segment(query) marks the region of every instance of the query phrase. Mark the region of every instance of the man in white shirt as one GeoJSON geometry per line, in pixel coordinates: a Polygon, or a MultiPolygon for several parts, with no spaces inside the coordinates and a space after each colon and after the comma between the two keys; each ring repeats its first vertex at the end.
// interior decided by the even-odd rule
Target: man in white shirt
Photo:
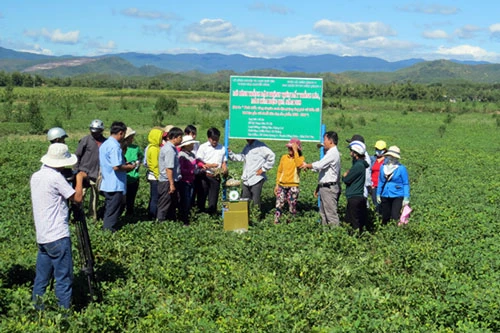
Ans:
{"type": "Polygon", "coordinates": [[[265,173],[274,166],[275,160],[275,153],[261,141],[252,139],[247,139],[247,144],[239,155],[229,150],[229,159],[233,161],[244,162],[242,178],[243,182],[242,195],[242,199],[251,199],[260,212],[261,209],[261,193],[264,182],[267,178],[265,173]]]}
{"type": "Polygon", "coordinates": [[[73,274],[73,266],[69,225],[69,211],[67,199],[81,204],[83,193],[82,181],[87,175],[83,171],[76,174],[74,190],[61,173],[64,168],[74,166],[77,162],[77,156],[69,153],[67,145],[60,143],[55,143],[49,146],[48,153],[41,158],[42,165],[41,169],[33,174],[30,181],[32,204],[38,250],[36,265],[36,273],[33,291],[33,300],[37,309],[42,309],[41,299],[53,274],[56,282],[55,291],[60,307],[69,308],[71,301],[73,274]]]}
{"type": "Polygon", "coordinates": [[[338,140],[337,132],[330,131],[324,134],[324,142],[323,146],[326,151],[324,157],[320,160],[309,164],[304,162],[301,169],[311,169],[314,171],[319,172],[318,184],[314,194],[316,198],[319,194],[320,200],[320,213],[323,225],[339,226],[340,223],[337,210],[338,210],[338,201],[340,194],[340,188],[339,179],[341,163],[340,159],[340,155],[337,148],[338,140]]]}
{"type": "Polygon", "coordinates": [[[208,141],[200,145],[195,157],[199,161],[199,165],[202,169],[199,176],[199,187],[196,191],[198,195],[197,200],[197,206],[200,211],[204,211],[210,214],[216,214],[221,180],[221,175],[227,174],[227,167],[226,148],[219,143],[220,135],[220,131],[216,128],[212,127],[207,130],[207,135],[208,141]],[[208,206],[205,210],[205,203],[208,196],[208,206]]]}

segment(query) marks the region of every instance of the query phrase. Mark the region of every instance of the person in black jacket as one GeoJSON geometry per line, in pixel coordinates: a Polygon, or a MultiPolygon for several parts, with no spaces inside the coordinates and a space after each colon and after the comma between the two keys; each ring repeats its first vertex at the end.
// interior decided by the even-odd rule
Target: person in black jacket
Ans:
{"type": "Polygon", "coordinates": [[[367,209],[366,200],[364,193],[366,170],[369,166],[365,159],[366,148],[365,144],[360,141],[352,141],[349,145],[350,153],[353,163],[351,169],[347,171],[343,174],[342,180],[346,185],[347,206],[345,220],[351,225],[353,229],[358,229],[360,233],[362,232],[367,223],[367,209]]]}

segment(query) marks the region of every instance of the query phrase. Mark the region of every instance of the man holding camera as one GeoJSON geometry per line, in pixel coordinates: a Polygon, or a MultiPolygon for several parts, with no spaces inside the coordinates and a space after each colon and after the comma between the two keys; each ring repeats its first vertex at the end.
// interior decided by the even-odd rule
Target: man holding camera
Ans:
{"type": "Polygon", "coordinates": [[[64,308],[70,308],[72,291],[73,271],[73,266],[69,225],[69,216],[68,199],[76,203],[81,203],[83,194],[82,182],[87,175],[83,171],[77,174],[75,180],[75,189],[61,173],[65,167],[72,167],[77,161],[76,155],[69,153],[67,145],[60,143],[50,144],[47,154],[41,158],[42,165],[41,169],[33,174],[30,181],[32,203],[38,249],[35,278],[33,292],[33,300],[37,309],[42,309],[41,298],[45,293],[50,280],[53,274],[56,282],[55,291],[60,306],[64,308]]]}

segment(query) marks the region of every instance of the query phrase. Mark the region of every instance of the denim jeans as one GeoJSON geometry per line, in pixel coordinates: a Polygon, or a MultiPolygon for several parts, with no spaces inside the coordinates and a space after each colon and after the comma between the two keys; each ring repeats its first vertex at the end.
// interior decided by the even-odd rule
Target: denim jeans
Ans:
{"type": "Polygon", "coordinates": [[[70,307],[72,292],[73,270],[73,264],[71,248],[71,241],[68,236],[53,242],[44,244],[38,244],[38,252],[36,266],[36,273],[32,297],[37,309],[43,309],[39,297],[43,296],[53,274],[55,279],[55,293],[61,307],[66,308],[70,307]]]}

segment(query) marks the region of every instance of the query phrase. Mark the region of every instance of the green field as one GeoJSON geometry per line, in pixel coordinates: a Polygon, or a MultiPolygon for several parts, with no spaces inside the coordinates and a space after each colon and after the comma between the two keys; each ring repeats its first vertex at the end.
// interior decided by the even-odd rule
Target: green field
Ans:
{"type": "MultiPolygon", "coordinates": [[[[222,218],[215,219],[197,213],[188,229],[179,223],[156,223],[144,220],[149,190],[147,182],[142,180],[137,202],[138,215],[116,234],[102,232],[100,222],[89,221],[89,228],[103,294],[103,302],[88,304],[81,290],[85,287],[75,244],[75,286],[74,307],[68,314],[58,310],[53,292],[47,292],[47,310],[39,314],[30,306],[37,250],[30,201],[29,176],[41,166],[39,160],[49,146],[44,135],[29,134],[32,125],[21,118],[0,123],[0,272],[0,331],[5,332],[279,332],[500,332],[500,326],[500,206],[500,131],[499,112],[465,112],[457,102],[451,110],[442,104],[442,112],[419,112],[421,105],[388,101],[342,100],[344,110],[323,109],[323,121],[329,130],[338,131],[343,172],[351,166],[345,139],[361,133],[371,147],[379,138],[399,147],[410,175],[412,216],[407,227],[383,226],[375,219],[376,231],[353,237],[346,226],[327,230],[320,225],[313,193],[318,176],[310,171],[302,174],[299,214],[291,224],[273,225],[275,167],[270,173],[262,195],[266,217],[259,222],[254,212],[248,233],[240,234],[222,231],[222,218]]],[[[137,131],[137,143],[144,146],[153,119],[155,102],[160,93],[178,100],[179,114],[165,116],[164,123],[182,127],[192,122],[198,127],[200,140],[205,141],[205,130],[212,125],[222,128],[227,115],[228,95],[215,93],[68,89],[16,89],[12,112],[23,113],[30,97],[39,99],[45,129],[59,123],[69,134],[68,146],[74,152],[79,138],[87,134],[87,126],[93,118],[101,118],[108,129],[113,120],[122,120],[137,131]],[[65,104],[61,100],[75,96],[65,104]]],[[[308,163],[319,158],[319,152],[313,143],[304,143],[304,154],[308,163]]],[[[278,157],[286,153],[285,142],[267,141],[278,157]]],[[[229,162],[231,175],[241,175],[241,164],[229,162]]],[[[230,147],[237,152],[244,146],[244,140],[230,140],[230,147]]],[[[341,219],[345,211],[346,200],[343,196],[340,202],[341,219]]]]}

